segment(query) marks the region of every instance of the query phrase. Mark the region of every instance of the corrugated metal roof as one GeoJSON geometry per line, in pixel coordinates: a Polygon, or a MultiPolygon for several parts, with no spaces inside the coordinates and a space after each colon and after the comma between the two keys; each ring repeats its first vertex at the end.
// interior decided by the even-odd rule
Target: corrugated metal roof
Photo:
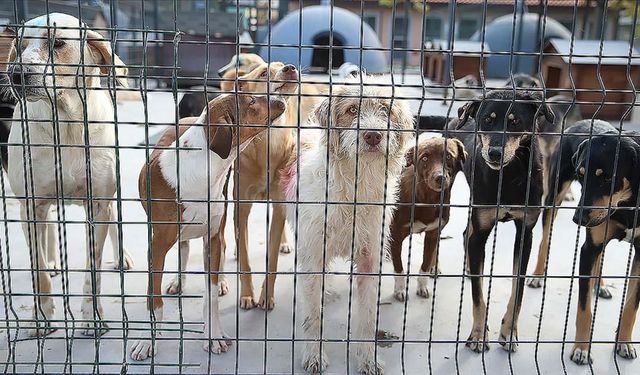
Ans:
{"type": "Polygon", "coordinates": [[[605,40],[602,44],[602,52],[600,55],[601,44],[601,40],[575,40],[572,47],[571,40],[552,38],[549,43],[561,56],[566,63],[569,63],[569,54],[572,53],[571,64],[589,64],[616,65],[640,65],[640,53],[634,48],[631,53],[631,57],[629,57],[630,44],[628,42],[615,40],[605,40]]]}

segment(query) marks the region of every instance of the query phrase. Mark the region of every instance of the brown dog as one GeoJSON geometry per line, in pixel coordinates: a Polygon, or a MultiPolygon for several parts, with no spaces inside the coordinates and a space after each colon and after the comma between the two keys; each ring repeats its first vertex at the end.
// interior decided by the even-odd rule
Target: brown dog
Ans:
{"type": "MultiPolygon", "coordinates": [[[[155,319],[151,323],[152,327],[163,320],[161,286],[165,255],[178,240],[182,242],[198,238],[204,238],[204,270],[209,273],[207,289],[209,293],[209,300],[205,300],[203,312],[206,332],[211,334],[202,347],[206,350],[216,353],[224,352],[230,344],[221,326],[218,312],[219,276],[221,253],[221,245],[218,233],[221,221],[224,216],[223,188],[227,174],[238,154],[267,126],[284,112],[286,105],[283,100],[275,97],[268,100],[266,96],[242,95],[223,95],[211,101],[194,125],[180,127],[178,135],[174,127],[169,128],[157,143],[160,148],[151,153],[149,164],[142,167],[139,177],[139,192],[142,204],[152,224],[153,234],[151,246],[152,256],[150,274],[152,281],[148,291],[149,296],[147,307],[149,311],[153,310],[155,319]],[[197,149],[181,150],[178,159],[176,145],[197,149]]],[[[156,353],[150,337],[145,337],[133,343],[130,356],[135,360],[143,360],[156,353]]]]}
{"type": "MultiPolygon", "coordinates": [[[[425,274],[432,272],[436,265],[435,253],[441,229],[448,223],[449,215],[450,190],[456,175],[460,171],[468,155],[462,143],[458,139],[432,138],[420,142],[417,147],[413,147],[406,152],[407,163],[402,172],[400,193],[398,202],[403,204],[398,206],[391,227],[390,251],[396,275],[395,280],[394,295],[397,300],[402,301],[406,300],[406,277],[403,273],[403,266],[401,257],[403,240],[411,233],[425,233],[423,257],[420,273],[425,274]],[[414,202],[422,205],[412,206],[414,202]],[[413,209],[413,226],[411,223],[413,209]]],[[[426,276],[420,276],[418,280],[417,294],[425,298],[429,296],[426,276]]]]}
{"type": "MultiPolygon", "coordinates": [[[[270,64],[262,63],[238,80],[238,91],[263,94],[267,93],[287,95],[287,108],[281,118],[274,123],[275,127],[258,137],[241,153],[236,164],[239,178],[236,182],[237,189],[234,189],[235,198],[243,201],[272,199],[278,201],[284,200],[284,194],[279,178],[296,157],[296,134],[293,128],[299,124],[298,118],[306,119],[311,111],[314,103],[319,98],[301,97],[301,107],[298,106],[298,97],[292,96],[298,92],[299,71],[292,65],[286,65],[277,61],[270,64]],[[300,117],[297,116],[300,108],[300,117]]],[[[285,225],[286,208],[284,204],[274,203],[269,233],[269,255],[268,274],[262,289],[261,296],[257,303],[261,308],[272,309],[275,304],[273,296],[279,253],[290,253],[291,247],[285,225]]],[[[236,207],[235,224],[238,231],[237,251],[241,273],[240,308],[250,309],[256,306],[253,289],[251,270],[248,253],[248,218],[252,207],[252,203],[239,203],[236,207]]],[[[233,69],[226,73],[236,74],[233,69]]]]}

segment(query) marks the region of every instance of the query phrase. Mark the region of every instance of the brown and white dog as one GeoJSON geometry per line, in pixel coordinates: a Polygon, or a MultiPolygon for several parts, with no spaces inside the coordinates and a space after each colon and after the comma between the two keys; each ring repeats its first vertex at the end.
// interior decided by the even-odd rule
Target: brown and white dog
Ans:
{"type": "MultiPolygon", "coordinates": [[[[65,14],[53,13],[32,19],[19,29],[10,49],[7,67],[12,90],[18,100],[14,113],[8,143],[14,145],[8,147],[7,177],[12,190],[20,200],[22,227],[33,258],[32,269],[38,272],[35,291],[39,296],[33,311],[34,321],[28,335],[45,335],[54,330],[50,322],[53,317],[55,305],[50,294],[52,290],[51,273],[60,267],[51,210],[61,202],[83,204],[88,222],[97,223],[113,222],[112,202],[116,189],[114,105],[109,91],[101,87],[101,73],[110,74],[113,70],[119,83],[126,87],[127,69],[119,57],[113,54],[109,43],[96,32],[85,28],[77,18],[65,14]],[[54,144],[71,147],[54,148],[54,144]]],[[[87,224],[87,249],[85,281],[83,286],[82,319],[82,333],[87,335],[102,334],[106,328],[100,300],[92,297],[100,293],[102,272],[94,272],[101,267],[103,246],[108,232],[113,245],[116,268],[129,268],[133,264],[127,251],[119,245],[118,228],[114,225],[87,224]]]]}
{"type": "Polygon", "coordinates": [[[381,244],[381,239],[388,239],[402,169],[405,162],[404,149],[409,138],[408,131],[413,128],[413,118],[406,104],[394,98],[392,89],[387,80],[362,75],[363,85],[359,85],[360,77],[348,81],[349,85],[336,86],[333,91],[334,97],[325,99],[315,111],[316,124],[323,128],[319,137],[301,154],[298,166],[294,164],[285,178],[287,201],[295,201],[296,187],[301,201],[296,207],[289,205],[288,220],[292,225],[297,222],[299,236],[298,257],[303,303],[303,338],[310,340],[304,343],[303,366],[307,371],[315,373],[327,368],[326,350],[320,355],[320,340],[323,271],[337,257],[351,259],[354,263],[356,292],[353,339],[368,341],[353,345],[359,371],[369,374],[380,373],[384,364],[375,357],[376,311],[378,290],[377,278],[381,257],[387,250],[386,244],[381,244]],[[354,208],[354,199],[361,203],[354,208]]]}
{"type": "Polygon", "coordinates": [[[407,163],[402,172],[398,202],[404,204],[397,207],[391,227],[390,251],[396,275],[395,280],[394,295],[397,300],[402,301],[406,300],[406,277],[403,273],[403,266],[401,257],[403,240],[411,233],[424,233],[424,239],[423,258],[420,273],[425,275],[418,278],[417,295],[425,298],[429,297],[426,274],[432,273],[436,266],[436,250],[441,230],[448,224],[450,208],[448,205],[450,201],[450,193],[456,174],[461,171],[468,155],[462,143],[458,139],[430,138],[421,141],[418,145],[410,148],[406,153],[407,163]]]}
{"type": "MultiPolygon", "coordinates": [[[[181,126],[178,135],[173,127],[167,130],[157,144],[165,149],[155,149],[151,155],[149,164],[142,167],[139,177],[139,191],[142,204],[152,224],[153,235],[151,246],[151,285],[147,307],[153,314],[152,327],[162,322],[163,308],[161,285],[166,252],[179,240],[183,242],[192,239],[203,238],[207,290],[210,298],[204,302],[203,315],[205,323],[205,332],[208,336],[203,346],[206,351],[216,353],[225,352],[230,344],[220,322],[218,309],[219,279],[221,247],[218,231],[224,213],[223,188],[229,169],[239,153],[271,122],[284,112],[286,104],[281,98],[249,95],[222,95],[211,101],[194,125],[181,126]],[[196,150],[181,150],[178,161],[175,148],[177,144],[181,147],[200,148],[196,150]]],[[[131,348],[131,359],[143,360],[156,354],[150,336],[136,341],[131,348]]],[[[151,331],[147,331],[144,335],[150,335],[151,331]]]]}

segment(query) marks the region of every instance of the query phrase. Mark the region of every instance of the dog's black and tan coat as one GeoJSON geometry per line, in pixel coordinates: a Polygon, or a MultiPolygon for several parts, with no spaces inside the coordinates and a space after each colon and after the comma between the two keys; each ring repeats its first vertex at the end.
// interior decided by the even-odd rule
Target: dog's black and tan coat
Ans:
{"type": "Polygon", "coordinates": [[[518,338],[517,323],[523,294],[524,280],[532,244],[532,230],[539,218],[541,198],[543,193],[540,150],[534,134],[540,117],[550,122],[554,122],[554,115],[548,106],[542,104],[542,98],[539,94],[526,91],[511,91],[502,90],[488,92],[485,97],[473,100],[459,109],[459,117],[448,124],[452,132],[458,130],[456,135],[464,144],[470,155],[464,166],[464,174],[471,188],[472,214],[465,233],[465,245],[472,287],[473,311],[473,327],[467,342],[469,348],[477,352],[488,350],[486,319],[486,304],[483,294],[481,274],[483,270],[485,255],[485,245],[491,231],[497,222],[514,221],[516,229],[516,240],[514,245],[512,293],[501,325],[499,341],[505,350],[516,351],[518,338]]]}

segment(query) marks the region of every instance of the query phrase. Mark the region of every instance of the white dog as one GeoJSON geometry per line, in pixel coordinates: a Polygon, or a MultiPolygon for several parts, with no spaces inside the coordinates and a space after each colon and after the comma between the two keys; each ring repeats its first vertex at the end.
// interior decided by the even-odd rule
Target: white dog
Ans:
{"type": "MultiPolygon", "coordinates": [[[[51,296],[51,278],[47,268],[53,266],[56,249],[53,223],[47,223],[52,205],[74,203],[83,204],[89,221],[96,223],[113,221],[111,201],[116,191],[115,155],[114,114],[109,90],[100,90],[100,73],[110,73],[113,65],[118,81],[125,86],[127,70],[121,60],[111,51],[110,44],[97,33],[87,29],[73,16],[55,13],[32,19],[19,29],[10,52],[7,69],[13,91],[19,100],[14,113],[8,143],[22,145],[8,147],[8,179],[12,190],[20,202],[24,233],[31,251],[32,268],[38,271],[36,291],[40,296],[33,311],[34,323],[29,335],[45,335],[54,330],[50,323],[54,313],[54,302],[51,296]],[[57,149],[52,145],[65,145],[57,149]]],[[[94,224],[87,227],[87,262],[82,305],[83,333],[89,335],[103,333],[107,325],[99,321],[103,318],[99,300],[95,300],[96,310],[91,296],[100,293],[101,272],[92,272],[101,266],[103,247],[109,226],[94,224]]],[[[111,224],[111,233],[117,268],[120,264],[117,227],[111,224]]],[[[123,248],[123,268],[129,268],[133,264],[129,255],[123,248]]]]}
{"type": "MultiPolygon", "coordinates": [[[[317,108],[314,114],[320,127],[331,130],[321,130],[323,135],[302,152],[299,163],[299,176],[294,165],[285,179],[288,201],[295,200],[296,185],[298,185],[300,201],[297,218],[294,205],[290,205],[288,215],[289,223],[299,222],[299,260],[304,311],[303,328],[305,339],[319,339],[321,321],[322,273],[335,257],[353,259],[356,272],[355,280],[357,287],[354,317],[354,339],[372,341],[355,345],[358,370],[370,374],[382,372],[383,363],[376,360],[374,342],[376,332],[375,321],[380,260],[385,251],[401,172],[405,161],[403,149],[409,138],[408,130],[413,128],[413,119],[406,105],[392,97],[392,89],[383,79],[363,76],[364,86],[358,85],[360,78],[353,78],[333,90],[335,97],[325,99],[317,108]],[[325,217],[325,205],[316,202],[330,202],[325,217]],[[352,238],[356,240],[352,254],[352,238]],[[354,199],[361,204],[354,208],[354,199]],[[326,253],[322,247],[326,238],[326,253]],[[384,237],[385,245],[380,246],[384,237]],[[328,187],[328,197],[324,196],[328,187]]],[[[325,369],[328,364],[324,350],[321,358],[319,342],[307,342],[304,349],[303,365],[306,370],[314,373],[325,369]]]]}

